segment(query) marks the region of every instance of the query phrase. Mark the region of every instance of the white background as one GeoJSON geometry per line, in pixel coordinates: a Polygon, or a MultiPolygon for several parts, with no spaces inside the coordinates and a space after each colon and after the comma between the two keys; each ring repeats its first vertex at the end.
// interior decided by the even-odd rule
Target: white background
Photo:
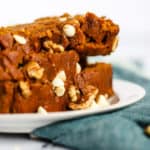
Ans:
{"type": "MultiPolygon", "coordinates": [[[[65,12],[69,12],[73,14],[78,13],[83,13],[83,14],[87,11],[93,11],[98,15],[102,15],[106,16],[114,21],[120,25],[120,43],[118,48],[116,52],[109,57],[123,61],[127,59],[133,59],[137,58],[139,61],[144,60],[146,63],[149,62],[150,53],[149,55],[150,47],[150,1],[148,0],[88,0],[0,0],[0,25],[9,25],[19,23],[23,23],[30,22],[34,19],[39,17],[52,15],[57,14],[59,15],[65,12]]],[[[50,147],[42,148],[43,142],[33,141],[23,136],[17,136],[0,134],[0,149],[7,150],[21,150],[26,149],[30,150],[39,149],[39,150],[44,149],[50,149],[50,147]]]]}
{"type": "Polygon", "coordinates": [[[102,15],[106,16],[110,18],[120,25],[120,43],[118,49],[119,50],[110,57],[118,56],[123,57],[138,57],[142,56],[147,58],[150,46],[150,16],[149,18],[150,10],[150,4],[149,0],[123,0],[125,1],[119,0],[5,0],[1,0],[0,11],[0,25],[7,25],[19,23],[31,22],[33,19],[44,16],[54,15],[58,14],[59,15],[65,12],[68,12],[73,14],[78,13],[83,13],[83,14],[87,11],[93,11],[98,15],[102,15]]]}

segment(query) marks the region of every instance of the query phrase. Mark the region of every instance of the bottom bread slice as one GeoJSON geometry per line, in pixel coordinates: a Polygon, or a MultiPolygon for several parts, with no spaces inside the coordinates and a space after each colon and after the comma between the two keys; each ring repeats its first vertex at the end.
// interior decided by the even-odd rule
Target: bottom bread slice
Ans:
{"type": "Polygon", "coordinates": [[[108,97],[112,96],[114,94],[112,86],[112,65],[104,63],[100,63],[90,66],[86,66],[83,70],[78,63],[79,62],[79,58],[77,53],[73,51],[68,52],[51,54],[47,52],[45,53],[35,53],[35,52],[24,57],[24,65],[22,65],[19,71],[22,73],[22,78],[6,80],[0,80],[0,113],[29,113],[38,112],[39,108],[43,108],[46,112],[62,111],[74,109],[85,109],[90,107],[93,101],[97,101],[97,99],[100,95],[104,95],[108,97]]]}

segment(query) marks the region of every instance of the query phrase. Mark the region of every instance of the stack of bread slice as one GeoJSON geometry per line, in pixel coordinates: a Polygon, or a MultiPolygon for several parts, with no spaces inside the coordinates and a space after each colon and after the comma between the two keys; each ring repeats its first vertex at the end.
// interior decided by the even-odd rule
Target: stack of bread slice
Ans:
{"type": "Polygon", "coordinates": [[[114,95],[112,80],[113,73],[111,64],[101,63],[90,65],[85,61],[88,56],[107,55],[111,54],[117,47],[118,41],[119,26],[111,21],[111,20],[104,17],[99,17],[92,13],[89,12],[84,15],[78,15],[72,16],[66,13],[61,16],[48,17],[37,19],[33,23],[4,27],[0,27],[0,113],[28,113],[37,112],[42,113],[56,111],[76,110],[83,109],[88,109],[95,105],[101,105],[99,104],[110,105],[107,101],[108,98],[114,95]]]}

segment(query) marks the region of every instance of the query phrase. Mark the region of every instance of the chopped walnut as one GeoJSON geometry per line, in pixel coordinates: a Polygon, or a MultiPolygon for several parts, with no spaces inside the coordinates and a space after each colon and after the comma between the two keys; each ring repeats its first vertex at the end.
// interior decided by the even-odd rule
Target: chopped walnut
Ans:
{"type": "Polygon", "coordinates": [[[82,100],[82,102],[81,103],[77,103],[73,102],[69,103],[69,108],[73,109],[74,110],[85,109],[90,108],[91,104],[92,106],[93,101],[95,101],[95,99],[98,93],[98,89],[97,88],[93,88],[93,92],[92,90],[91,93],[88,93],[87,98],[87,100],[82,100]]]}
{"type": "Polygon", "coordinates": [[[58,44],[55,43],[49,40],[45,40],[47,41],[44,41],[43,46],[49,50],[51,51],[55,50],[53,51],[64,52],[64,47],[62,45],[58,44]]]}
{"type": "Polygon", "coordinates": [[[18,43],[23,45],[26,44],[27,40],[22,36],[15,34],[13,36],[14,38],[18,43]]]}
{"type": "Polygon", "coordinates": [[[74,18],[70,18],[69,22],[67,24],[71,23],[71,25],[76,26],[80,27],[78,26],[80,26],[80,22],[76,19],[74,18]]]}
{"type": "Polygon", "coordinates": [[[80,22],[76,19],[74,19],[73,22],[75,24],[80,25],[80,22]]]}
{"type": "Polygon", "coordinates": [[[44,68],[40,67],[40,65],[36,62],[32,61],[28,63],[27,66],[27,72],[29,76],[29,77],[37,79],[41,79],[43,75],[44,71],[44,68]]]}
{"type": "Polygon", "coordinates": [[[26,98],[27,98],[31,95],[30,86],[29,88],[29,83],[26,81],[20,81],[19,84],[20,90],[21,88],[22,95],[26,98]]]}
{"type": "Polygon", "coordinates": [[[67,25],[64,25],[63,30],[64,34],[68,37],[72,37],[76,34],[76,30],[74,26],[69,24],[65,24],[67,25]]]}
{"type": "Polygon", "coordinates": [[[76,102],[78,98],[78,96],[80,93],[80,91],[76,89],[77,88],[73,85],[72,84],[69,88],[68,93],[70,98],[72,102],[76,102]]]}

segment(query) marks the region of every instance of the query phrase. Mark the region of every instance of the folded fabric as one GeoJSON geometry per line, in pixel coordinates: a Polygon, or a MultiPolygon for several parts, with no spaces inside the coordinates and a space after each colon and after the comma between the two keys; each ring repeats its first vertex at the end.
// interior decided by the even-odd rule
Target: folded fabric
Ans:
{"type": "Polygon", "coordinates": [[[114,73],[115,73],[114,77],[131,81],[136,83],[142,86],[146,89],[146,95],[143,100],[131,106],[117,111],[104,114],[99,114],[73,120],[64,121],[43,127],[35,130],[31,134],[37,137],[49,140],[53,143],[61,145],[68,147],[72,149],[85,150],[100,150],[98,149],[107,150],[150,150],[150,137],[146,136],[143,129],[146,125],[150,124],[150,81],[133,73],[128,70],[125,70],[115,66],[114,69],[114,73]]]}

